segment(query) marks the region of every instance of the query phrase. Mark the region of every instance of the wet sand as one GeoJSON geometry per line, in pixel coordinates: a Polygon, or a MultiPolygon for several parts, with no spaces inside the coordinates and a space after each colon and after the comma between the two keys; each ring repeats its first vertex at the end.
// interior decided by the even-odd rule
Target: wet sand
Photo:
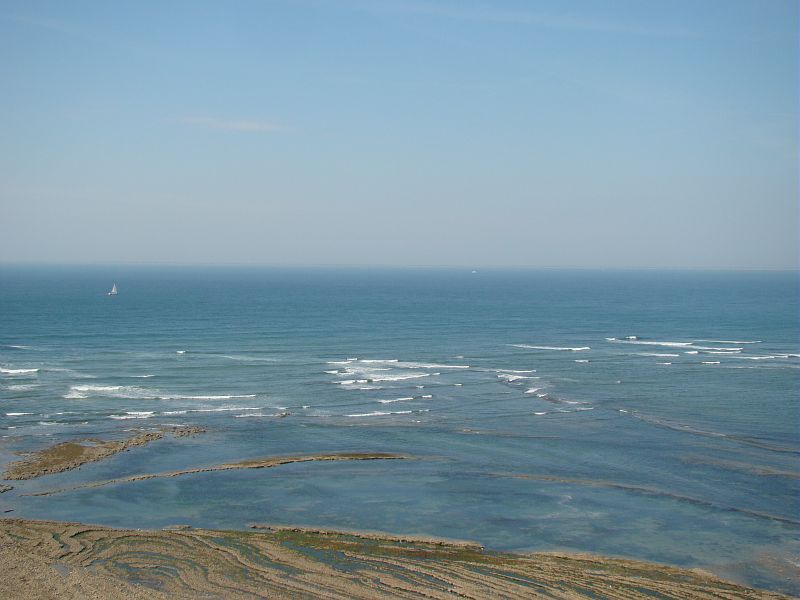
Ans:
{"type": "Polygon", "coordinates": [[[162,439],[166,433],[181,437],[203,433],[204,429],[197,427],[176,427],[163,429],[159,431],[141,432],[126,439],[105,441],[93,438],[89,438],[59,443],[35,452],[27,453],[23,459],[9,464],[1,478],[8,480],[26,480],[75,469],[87,463],[101,461],[118,453],[162,439]]]}
{"type": "Polygon", "coordinates": [[[7,598],[101,598],[111,600],[133,598],[317,598],[340,599],[420,598],[575,598],[773,599],[787,598],[778,594],[743,587],[702,572],[633,561],[594,556],[550,553],[522,555],[486,551],[476,544],[372,533],[342,532],[262,525],[255,531],[220,531],[182,528],[154,531],[123,530],[71,523],[0,519],[0,587],[7,598]]]}

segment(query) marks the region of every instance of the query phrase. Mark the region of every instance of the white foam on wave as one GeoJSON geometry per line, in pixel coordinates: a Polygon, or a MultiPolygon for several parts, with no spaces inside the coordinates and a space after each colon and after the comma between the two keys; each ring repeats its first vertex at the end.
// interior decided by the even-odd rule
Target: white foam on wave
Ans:
{"type": "Polygon", "coordinates": [[[724,340],[704,339],[694,340],[698,342],[708,343],[712,343],[739,344],[755,344],[762,343],[762,341],[752,341],[730,340],[724,340]]]}
{"type": "Polygon", "coordinates": [[[350,360],[345,360],[347,361],[327,361],[326,364],[337,365],[348,365],[352,363],[354,361],[350,360]]]}
{"type": "Polygon", "coordinates": [[[412,397],[400,397],[402,398],[390,399],[384,399],[378,400],[379,403],[386,404],[404,401],[410,401],[415,399],[412,397]]]}
{"type": "Polygon", "coordinates": [[[230,395],[161,395],[157,396],[157,399],[164,400],[224,400],[242,398],[255,398],[257,394],[232,394],[230,395]]]}
{"type": "Polygon", "coordinates": [[[414,411],[409,410],[405,411],[390,411],[386,412],[382,411],[375,411],[368,413],[350,414],[344,416],[348,417],[365,417],[380,416],[397,415],[412,414],[414,411]]]}
{"type": "Polygon", "coordinates": [[[512,382],[521,380],[534,379],[540,379],[540,376],[523,375],[519,375],[503,373],[497,374],[497,378],[502,379],[508,382],[512,382]]]}
{"type": "Polygon", "coordinates": [[[68,399],[85,399],[95,396],[118,398],[150,400],[225,400],[237,398],[254,398],[256,394],[204,395],[168,394],[152,389],[133,386],[111,385],[72,385],[63,398],[68,399]]]}
{"type": "Polygon", "coordinates": [[[732,352],[744,350],[740,347],[729,347],[703,346],[695,344],[695,342],[671,341],[662,341],[618,339],[608,340],[617,343],[652,346],[675,348],[696,351],[723,351],[732,352]]]}
{"type": "Polygon", "coordinates": [[[523,373],[535,373],[536,369],[523,370],[503,369],[491,369],[494,371],[500,373],[522,374],[523,373]]]}
{"type": "Polygon", "coordinates": [[[666,366],[672,365],[674,363],[670,362],[659,362],[655,364],[666,366]]]}
{"type": "Polygon", "coordinates": [[[176,354],[181,355],[185,354],[187,352],[184,350],[178,350],[177,349],[176,354]]]}
{"type": "Polygon", "coordinates": [[[123,415],[110,415],[109,418],[116,420],[141,419],[145,419],[153,417],[155,413],[152,411],[128,411],[123,415]]]}
{"type": "Polygon", "coordinates": [[[693,345],[689,347],[696,350],[707,352],[714,351],[730,352],[729,353],[739,352],[744,349],[741,347],[714,347],[693,345]]]}
{"type": "Polygon", "coordinates": [[[363,359],[358,362],[367,363],[398,363],[400,359],[363,359]]]}
{"type": "Polygon", "coordinates": [[[730,355],[737,354],[741,352],[741,350],[737,349],[732,349],[734,350],[717,351],[711,350],[702,352],[705,354],[722,355],[730,355]]]}
{"type": "Polygon", "coordinates": [[[93,395],[98,395],[122,398],[128,398],[151,399],[155,398],[154,392],[145,388],[141,388],[133,386],[122,386],[118,385],[114,386],[105,385],[72,385],[67,393],[62,397],[66,399],[85,399],[93,395]]]}
{"type": "Polygon", "coordinates": [[[388,375],[382,376],[374,377],[369,380],[375,382],[388,381],[401,381],[426,377],[428,377],[432,375],[431,373],[422,373],[420,374],[396,375],[388,375]]]}
{"type": "Polygon", "coordinates": [[[146,419],[151,417],[154,415],[134,415],[127,414],[123,415],[110,415],[109,418],[115,420],[120,420],[141,419],[146,419]]]}
{"type": "Polygon", "coordinates": [[[26,345],[11,344],[6,345],[7,348],[23,350],[29,350],[34,349],[30,346],[26,345]]]}
{"type": "Polygon", "coordinates": [[[709,365],[714,365],[721,364],[720,361],[702,361],[702,364],[709,365]]]}
{"type": "Polygon", "coordinates": [[[527,394],[534,394],[544,388],[539,388],[533,387],[535,388],[530,388],[525,391],[524,393],[527,394]]]}
{"type": "Polygon", "coordinates": [[[431,394],[427,394],[429,395],[422,395],[421,398],[424,399],[430,399],[434,396],[431,394]]]}
{"type": "Polygon", "coordinates": [[[246,407],[226,406],[224,407],[209,408],[189,409],[186,411],[165,412],[161,414],[182,414],[186,412],[193,413],[219,412],[242,411],[250,411],[261,410],[265,407],[246,407]]]}
{"type": "Polygon", "coordinates": [[[663,357],[677,357],[681,356],[679,354],[669,353],[650,353],[644,352],[646,353],[637,353],[636,355],[640,356],[663,357]]]}
{"type": "Polygon", "coordinates": [[[129,377],[134,378],[151,378],[155,376],[156,375],[150,374],[146,374],[142,375],[132,375],[129,377]]]}
{"type": "Polygon", "coordinates": [[[526,349],[546,350],[553,351],[586,351],[591,350],[591,347],[586,346],[582,347],[567,347],[545,346],[540,346],[525,344],[510,344],[510,346],[526,349]]]}
{"type": "Polygon", "coordinates": [[[39,372],[39,368],[19,369],[14,369],[0,368],[0,374],[9,375],[26,375],[35,374],[39,372]]]}
{"type": "Polygon", "coordinates": [[[339,371],[335,372],[336,375],[341,376],[367,376],[372,373],[376,372],[380,372],[391,371],[391,368],[379,367],[361,367],[357,368],[353,367],[351,368],[346,368],[339,371]]]}
{"type": "Polygon", "coordinates": [[[39,384],[14,384],[6,386],[9,391],[27,391],[35,389],[41,386],[39,384]]]}
{"type": "Polygon", "coordinates": [[[695,350],[692,350],[684,352],[684,354],[692,355],[696,355],[699,354],[699,351],[695,350]]]}
{"type": "Polygon", "coordinates": [[[733,355],[729,358],[739,359],[754,360],[767,360],[779,358],[778,356],[774,355],[733,355]]]}
{"type": "Polygon", "coordinates": [[[403,362],[398,364],[398,367],[409,369],[469,369],[471,365],[455,365],[432,363],[403,362]]]}
{"type": "Polygon", "coordinates": [[[21,416],[25,416],[34,414],[35,413],[25,412],[9,412],[4,414],[6,414],[6,416],[12,417],[21,416]]]}
{"type": "Polygon", "coordinates": [[[587,359],[577,359],[573,362],[578,363],[588,363],[591,362],[587,359]]]}

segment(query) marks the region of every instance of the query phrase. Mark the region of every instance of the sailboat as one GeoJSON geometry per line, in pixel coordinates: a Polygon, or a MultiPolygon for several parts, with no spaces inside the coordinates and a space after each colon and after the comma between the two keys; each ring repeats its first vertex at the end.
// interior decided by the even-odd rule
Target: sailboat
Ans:
{"type": "Polygon", "coordinates": [[[110,292],[107,293],[108,296],[114,296],[118,295],[118,291],[117,288],[116,283],[114,283],[110,292]]]}

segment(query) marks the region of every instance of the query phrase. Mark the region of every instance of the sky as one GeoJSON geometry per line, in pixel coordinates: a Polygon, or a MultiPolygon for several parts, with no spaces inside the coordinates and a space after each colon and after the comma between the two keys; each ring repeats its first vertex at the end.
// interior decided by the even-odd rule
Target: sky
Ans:
{"type": "Polygon", "coordinates": [[[798,3],[794,0],[491,0],[404,0],[60,1],[1,0],[0,5],[0,263],[120,263],[516,267],[798,269],[798,3]]]}

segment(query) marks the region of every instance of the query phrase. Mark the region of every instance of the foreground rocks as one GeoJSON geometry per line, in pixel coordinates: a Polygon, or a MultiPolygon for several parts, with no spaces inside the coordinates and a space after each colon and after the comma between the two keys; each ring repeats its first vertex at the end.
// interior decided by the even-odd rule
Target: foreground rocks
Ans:
{"type": "Polygon", "coordinates": [[[260,531],[219,531],[196,529],[149,531],[118,530],[81,524],[0,519],[0,588],[5,598],[41,599],[46,598],[74,599],[203,598],[249,599],[312,598],[368,600],[386,598],[556,598],[563,599],[614,598],[637,599],[667,598],[682,599],[780,599],[786,596],[736,585],[702,572],[626,560],[584,555],[552,554],[519,555],[486,551],[474,544],[389,535],[266,526],[260,531]]]}

